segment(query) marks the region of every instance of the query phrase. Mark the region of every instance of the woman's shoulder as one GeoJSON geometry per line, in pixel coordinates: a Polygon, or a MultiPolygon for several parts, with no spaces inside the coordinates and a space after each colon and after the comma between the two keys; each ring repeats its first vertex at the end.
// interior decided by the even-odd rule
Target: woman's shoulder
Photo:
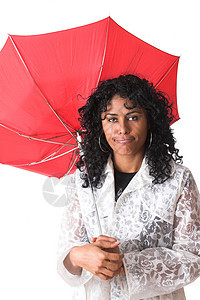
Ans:
{"type": "Polygon", "coordinates": [[[162,183],[153,184],[155,185],[150,184],[144,187],[142,195],[143,201],[146,205],[146,206],[163,219],[170,223],[173,223],[174,214],[178,200],[183,193],[191,190],[194,194],[198,195],[198,191],[196,186],[190,169],[181,164],[172,161],[173,166],[173,170],[170,177],[162,183]]]}
{"type": "Polygon", "coordinates": [[[172,177],[174,177],[178,179],[182,182],[184,182],[190,179],[194,179],[192,173],[190,169],[184,165],[181,164],[176,162],[173,162],[173,168],[172,177]]]}
{"type": "Polygon", "coordinates": [[[176,184],[180,194],[184,192],[185,191],[192,191],[193,193],[193,194],[197,195],[197,199],[199,196],[199,192],[198,187],[195,180],[193,175],[190,169],[187,167],[181,164],[174,162],[174,171],[171,178],[169,178],[169,182],[172,183],[172,182],[176,182],[178,184],[176,184]]]}

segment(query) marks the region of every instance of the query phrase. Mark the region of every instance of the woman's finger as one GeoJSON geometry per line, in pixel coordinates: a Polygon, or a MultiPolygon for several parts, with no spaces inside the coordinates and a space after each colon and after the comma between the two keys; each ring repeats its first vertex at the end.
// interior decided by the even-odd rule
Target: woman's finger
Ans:
{"type": "Polygon", "coordinates": [[[100,273],[101,273],[106,276],[107,276],[111,279],[115,276],[119,274],[120,270],[118,268],[118,272],[116,271],[112,271],[106,268],[102,268],[100,271],[100,273]]]}
{"type": "Polygon", "coordinates": [[[114,271],[107,268],[102,268],[100,269],[98,274],[95,274],[101,278],[99,275],[102,275],[106,277],[106,279],[104,280],[111,279],[115,276],[120,274],[122,274],[120,275],[125,274],[123,266],[121,266],[121,267],[114,271]]]}
{"type": "Polygon", "coordinates": [[[97,237],[93,237],[91,240],[92,244],[93,243],[97,240],[97,237]]]}
{"type": "Polygon", "coordinates": [[[95,245],[103,249],[104,248],[113,248],[117,247],[120,243],[119,241],[113,242],[105,240],[101,240],[97,239],[94,243],[95,243],[95,245]]]}
{"type": "Polygon", "coordinates": [[[115,238],[103,235],[99,235],[97,239],[100,240],[104,240],[110,242],[117,242],[117,240],[115,238]]]}
{"type": "Polygon", "coordinates": [[[110,261],[106,261],[105,266],[106,268],[114,272],[119,271],[120,273],[121,269],[121,268],[123,265],[122,261],[118,262],[110,261]]]}

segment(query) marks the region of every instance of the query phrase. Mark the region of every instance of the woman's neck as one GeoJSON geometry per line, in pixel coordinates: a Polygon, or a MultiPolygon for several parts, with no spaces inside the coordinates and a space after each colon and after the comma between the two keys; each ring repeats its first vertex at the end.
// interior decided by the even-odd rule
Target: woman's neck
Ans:
{"type": "Polygon", "coordinates": [[[115,168],[120,171],[125,173],[129,173],[138,172],[142,164],[143,158],[144,158],[144,154],[139,153],[137,156],[137,154],[133,156],[125,155],[120,155],[114,154],[113,156],[113,160],[115,168]]]}

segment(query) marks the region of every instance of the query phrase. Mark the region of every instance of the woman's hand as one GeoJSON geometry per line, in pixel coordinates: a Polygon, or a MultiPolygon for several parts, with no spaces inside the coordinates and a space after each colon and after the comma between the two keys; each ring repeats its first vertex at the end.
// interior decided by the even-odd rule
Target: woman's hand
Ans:
{"type": "MultiPolygon", "coordinates": [[[[110,248],[107,248],[103,250],[108,252],[115,253],[120,253],[118,245],[121,243],[116,241],[118,240],[115,239],[115,238],[107,236],[101,235],[97,238],[98,237],[94,237],[91,239],[91,243],[92,241],[93,243],[97,241],[106,241],[112,243],[114,247],[110,248]]],[[[122,264],[122,266],[120,274],[125,274],[124,266],[122,264]]]]}
{"type": "Polygon", "coordinates": [[[80,275],[83,268],[104,280],[108,280],[121,273],[123,269],[122,259],[124,255],[116,251],[116,248],[118,248],[119,242],[115,242],[108,240],[100,240],[100,239],[93,242],[92,244],[88,244],[83,246],[78,246],[73,248],[65,259],[64,262],[65,267],[72,273],[75,274],[80,275]]]}
{"type": "Polygon", "coordinates": [[[102,249],[108,252],[120,253],[118,246],[121,243],[114,238],[107,236],[101,235],[97,237],[93,237],[91,240],[91,242],[102,241],[109,242],[112,247],[110,248],[102,249]]]}

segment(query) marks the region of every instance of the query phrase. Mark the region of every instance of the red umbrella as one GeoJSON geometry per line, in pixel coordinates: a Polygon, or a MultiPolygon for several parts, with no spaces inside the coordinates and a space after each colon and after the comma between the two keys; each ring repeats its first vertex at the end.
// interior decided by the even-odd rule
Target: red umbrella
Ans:
{"type": "Polygon", "coordinates": [[[134,74],[147,79],[152,82],[156,88],[166,93],[173,104],[173,111],[175,120],[179,119],[176,100],[176,82],[179,57],[171,55],[152,46],[139,39],[122,28],[109,17],[100,21],[85,26],[53,33],[29,36],[10,35],[0,53],[0,162],[46,175],[61,178],[64,174],[74,172],[77,155],[77,131],[81,128],[78,119],[78,108],[84,104],[86,98],[90,95],[93,88],[97,87],[100,81],[118,76],[122,74],[134,74]]]}

